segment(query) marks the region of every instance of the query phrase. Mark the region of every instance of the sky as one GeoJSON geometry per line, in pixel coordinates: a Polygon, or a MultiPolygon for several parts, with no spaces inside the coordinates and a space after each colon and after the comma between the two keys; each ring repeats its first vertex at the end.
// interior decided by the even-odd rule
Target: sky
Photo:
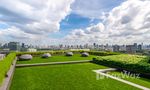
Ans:
{"type": "Polygon", "coordinates": [[[150,0],[37,0],[0,0],[0,42],[2,43],[12,41],[25,42],[23,43],[39,45],[40,44],[44,45],[59,44],[84,44],[89,43],[89,44],[93,43],[106,44],[106,43],[113,44],[131,44],[135,42],[138,43],[149,43],[150,41],[150,0]]]}

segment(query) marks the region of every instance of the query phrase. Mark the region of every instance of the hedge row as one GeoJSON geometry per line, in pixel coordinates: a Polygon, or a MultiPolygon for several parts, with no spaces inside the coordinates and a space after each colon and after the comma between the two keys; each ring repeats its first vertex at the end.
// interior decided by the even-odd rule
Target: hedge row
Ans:
{"type": "Polygon", "coordinates": [[[49,51],[45,52],[18,52],[16,53],[18,57],[19,56],[25,54],[30,54],[34,56],[39,55],[46,53],[55,54],[64,54],[66,52],[62,51],[49,51]]]}
{"type": "MultiPolygon", "coordinates": [[[[77,53],[87,52],[91,55],[104,56],[113,55],[117,55],[121,53],[112,52],[108,52],[96,51],[85,51],[79,50],[81,51],[72,51],[70,52],[77,53]]],[[[67,51],[56,51],[42,52],[19,52],[18,51],[17,56],[19,56],[23,54],[30,54],[34,56],[35,55],[40,55],[44,53],[48,53],[56,55],[54,54],[64,54],[64,53],[69,51],[70,50],[67,51]]]]}
{"type": "MultiPolygon", "coordinates": [[[[141,61],[137,61],[137,62],[131,60],[130,63],[128,59],[127,61],[121,60],[116,60],[108,59],[101,57],[103,58],[99,58],[92,61],[95,63],[105,65],[110,67],[119,68],[117,69],[127,70],[132,72],[141,73],[146,75],[150,75],[150,64],[148,62],[148,57],[143,57],[143,60],[142,58],[138,58],[142,60],[141,61]]],[[[135,60],[137,60],[136,58],[135,60]]]]}
{"type": "Polygon", "coordinates": [[[89,51],[88,53],[92,55],[102,56],[115,55],[119,55],[121,53],[114,52],[110,52],[98,51],[89,51]]]}
{"type": "Polygon", "coordinates": [[[0,62],[0,86],[7,73],[10,68],[11,65],[16,56],[16,54],[15,53],[11,53],[9,54],[1,61],[0,62]]]}

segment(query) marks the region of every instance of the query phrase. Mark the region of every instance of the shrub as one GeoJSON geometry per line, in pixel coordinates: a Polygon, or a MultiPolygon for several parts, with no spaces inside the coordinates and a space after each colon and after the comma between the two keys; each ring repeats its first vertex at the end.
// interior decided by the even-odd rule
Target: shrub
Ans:
{"type": "Polygon", "coordinates": [[[16,53],[18,57],[19,56],[20,56],[24,54],[31,54],[33,56],[37,56],[41,55],[45,53],[56,54],[64,54],[64,51],[48,51],[46,52],[20,52],[16,53]]]}
{"type": "Polygon", "coordinates": [[[150,56],[148,56],[148,63],[150,63],[150,56]]]}
{"type": "Polygon", "coordinates": [[[119,55],[121,53],[114,52],[110,52],[98,51],[89,51],[88,53],[91,55],[103,56],[114,55],[119,55]]]}
{"type": "Polygon", "coordinates": [[[134,55],[122,54],[124,55],[120,55],[106,56],[102,56],[93,61],[94,63],[101,64],[111,67],[122,69],[123,69],[139,73],[147,74],[150,75],[149,73],[150,71],[150,65],[148,62],[147,64],[147,59],[149,59],[145,56],[134,55]]]}
{"type": "Polygon", "coordinates": [[[9,54],[1,61],[0,62],[0,84],[1,84],[7,73],[10,68],[11,65],[16,56],[16,54],[15,53],[11,53],[9,54]]]}

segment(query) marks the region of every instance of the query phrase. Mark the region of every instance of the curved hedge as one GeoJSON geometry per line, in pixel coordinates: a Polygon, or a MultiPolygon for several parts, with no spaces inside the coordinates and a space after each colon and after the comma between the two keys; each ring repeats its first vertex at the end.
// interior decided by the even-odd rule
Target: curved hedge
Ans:
{"type": "Polygon", "coordinates": [[[11,65],[16,56],[16,54],[15,53],[11,53],[9,54],[1,61],[0,62],[0,86],[2,82],[6,75],[6,74],[10,68],[11,65]]]}
{"type": "Polygon", "coordinates": [[[134,55],[130,55],[126,54],[128,55],[123,54],[125,55],[121,55],[107,56],[102,56],[98,58],[95,60],[92,61],[95,63],[105,65],[111,67],[122,69],[125,69],[126,70],[135,72],[144,74],[149,75],[150,75],[150,63],[149,65],[148,60],[149,58],[145,56],[134,55]]]}

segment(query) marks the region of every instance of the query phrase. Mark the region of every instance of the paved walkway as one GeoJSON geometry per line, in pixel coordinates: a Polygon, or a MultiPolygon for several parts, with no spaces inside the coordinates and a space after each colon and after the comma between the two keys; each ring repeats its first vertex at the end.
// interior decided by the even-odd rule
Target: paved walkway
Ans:
{"type": "Polygon", "coordinates": [[[135,87],[143,90],[150,90],[149,88],[143,86],[130,82],[126,80],[121,79],[108,74],[104,73],[105,72],[110,71],[114,71],[116,69],[112,68],[109,68],[111,69],[107,69],[93,70],[93,71],[99,74],[110,78],[116,80],[127,84],[135,87]]]}
{"type": "Polygon", "coordinates": [[[91,60],[81,60],[79,61],[73,61],[59,62],[51,62],[45,63],[41,63],[27,64],[17,64],[16,67],[23,67],[36,66],[41,66],[50,65],[63,64],[67,64],[80,63],[85,63],[93,61],[91,60]]]}

